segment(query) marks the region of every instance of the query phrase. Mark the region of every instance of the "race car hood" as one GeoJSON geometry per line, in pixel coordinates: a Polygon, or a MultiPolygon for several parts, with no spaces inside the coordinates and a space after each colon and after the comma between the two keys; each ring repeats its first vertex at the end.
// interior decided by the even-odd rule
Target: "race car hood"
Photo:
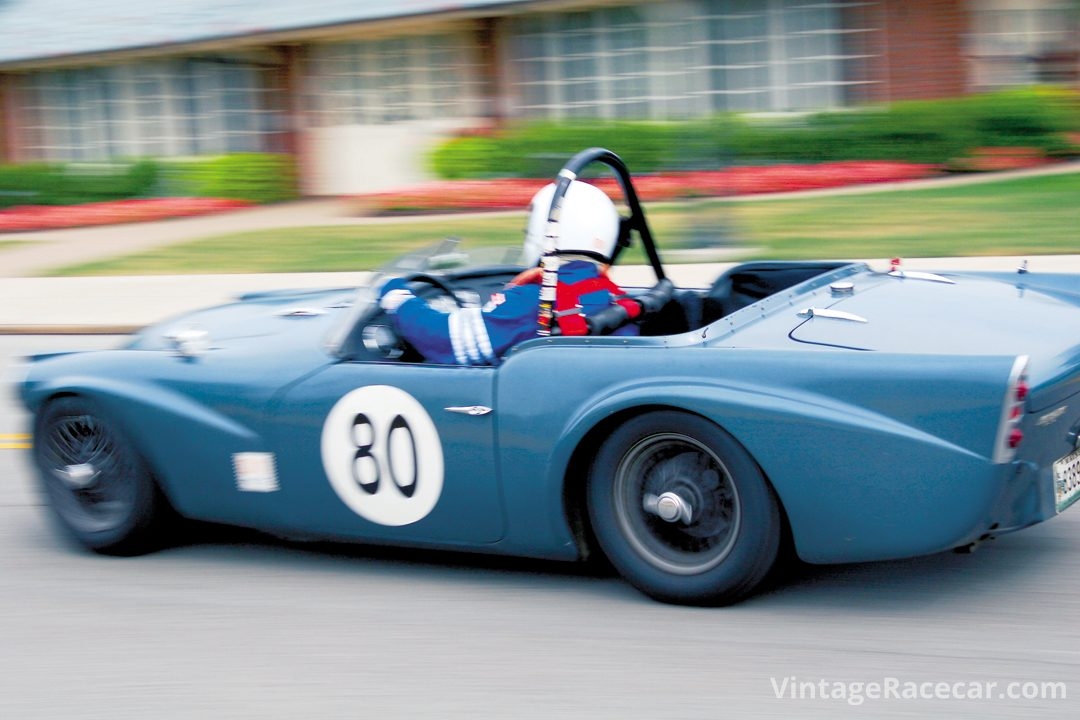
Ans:
{"type": "Polygon", "coordinates": [[[1007,283],[998,277],[962,274],[941,275],[928,273],[889,274],[868,273],[851,278],[807,299],[808,305],[800,308],[789,337],[796,342],[847,349],[898,352],[926,352],[961,355],[1025,355],[1030,358],[1032,379],[1041,391],[1031,397],[1035,410],[1080,391],[1080,297],[1063,286],[1016,274],[1007,283]]]}
{"type": "Polygon", "coordinates": [[[193,398],[226,416],[237,403],[262,408],[285,384],[337,361],[327,348],[326,339],[337,320],[345,318],[356,290],[272,292],[242,297],[235,302],[182,315],[145,328],[120,348],[40,355],[30,359],[16,381],[24,404],[33,412],[50,394],[88,390],[104,398],[122,395],[165,404],[193,398]]]}
{"type": "Polygon", "coordinates": [[[241,340],[245,341],[289,334],[295,336],[301,325],[316,333],[324,333],[351,303],[355,295],[355,289],[336,289],[332,290],[288,290],[248,294],[240,297],[236,302],[209,308],[171,318],[148,327],[136,334],[129,349],[155,350],[171,348],[172,340],[179,333],[193,330],[206,333],[208,342],[215,347],[223,347],[241,340]]]}

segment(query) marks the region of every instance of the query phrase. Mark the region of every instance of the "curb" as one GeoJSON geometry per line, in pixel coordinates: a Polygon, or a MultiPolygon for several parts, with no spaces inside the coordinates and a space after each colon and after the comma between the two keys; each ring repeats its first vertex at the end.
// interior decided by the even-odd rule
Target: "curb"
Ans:
{"type": "Polygon", "coordinates": [[[67,325],[63,324],[51,325],[31,325],[0,325],[0,336],[84,336],[107,335],[129,335],[145,327],[145,325],[111,324],[93,325],[67,325]]]}

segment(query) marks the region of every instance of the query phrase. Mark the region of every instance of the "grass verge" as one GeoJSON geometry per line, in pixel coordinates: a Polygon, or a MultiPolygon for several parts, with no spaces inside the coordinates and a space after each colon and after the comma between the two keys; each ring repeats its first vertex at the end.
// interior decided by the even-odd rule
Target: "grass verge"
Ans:
{"type": "MultiPolygon", "coordinates": [[[[654,206],[646,210],[660,249],[747,247],[745,258],[835,258],[1067,254],[1080,253],[1080,172],[962,186],[756,202],[715,200],[654,206]]],[[[67,267],[50,274],[79,275],[344,271],[372,269],[410,249],[423,246],[450,235],[461,236],[471,246],[517,245],[521,240],[525,217],[521,215],[442,217],[351,226],[304,227],[226,235],[103,261],[67,267]]],[[[642,261],[640,252],[630,252],[622,262],[642,261]]]]}
{"type": "Polygon", "coordinates": [[[758,257],[803,259],[808,258],[986,256],[1036,254],[1072,254],[1080,252],[1080,202],[1080,172],[947,188],[846,195],[777,202],[736,203],[731,213],[737,234],[748,239],[748,243],[763,249],[758,257]]]}

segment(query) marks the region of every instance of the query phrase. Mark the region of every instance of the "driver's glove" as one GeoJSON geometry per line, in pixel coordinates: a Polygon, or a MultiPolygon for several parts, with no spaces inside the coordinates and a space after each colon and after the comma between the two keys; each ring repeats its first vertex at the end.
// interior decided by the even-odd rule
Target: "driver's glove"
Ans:
{"type": "Polygon", "coordinates": [[[381,287],[379,304],[382,309],[391,314],[395,313],[403,303],[416,297],[408,288],[404,279],[400,278],[391,278],[381,287]]]}

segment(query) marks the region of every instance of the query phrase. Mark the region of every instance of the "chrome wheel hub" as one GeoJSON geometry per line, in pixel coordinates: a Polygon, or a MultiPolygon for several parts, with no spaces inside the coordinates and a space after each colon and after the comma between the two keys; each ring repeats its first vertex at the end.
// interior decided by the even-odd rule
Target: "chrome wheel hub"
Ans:
{"type": "Polygon", "coordinates": [[[673,574],[690,575],[705,572],[723,562],[735,545],[741,522],[741,506],[734,481],[720,457],[706,445],[692,437],[678,432],[661,432],[643,438],[628,449],[615,470],[613,484],[616,518],[627,541],[640,556],[655,567],[673,574]]]}
{"type": "Polygon", "coordinates": [[[83,463],[81,464],[70,464],[60,470],[58,474],[67,487],[73,490],[79,490],[88,488],[93,484],[97,475],[97,471],[92,463],[83,463]]]}
{"type": "Polygon", "coordinates": [[[693,518],[693,509],[689,503],[678,494],[669,491],[657,496],[650,494],[645,495],[643,501],[643,508],[666,522],[672,523],[679,522],[689,525],[693,518]]]}

